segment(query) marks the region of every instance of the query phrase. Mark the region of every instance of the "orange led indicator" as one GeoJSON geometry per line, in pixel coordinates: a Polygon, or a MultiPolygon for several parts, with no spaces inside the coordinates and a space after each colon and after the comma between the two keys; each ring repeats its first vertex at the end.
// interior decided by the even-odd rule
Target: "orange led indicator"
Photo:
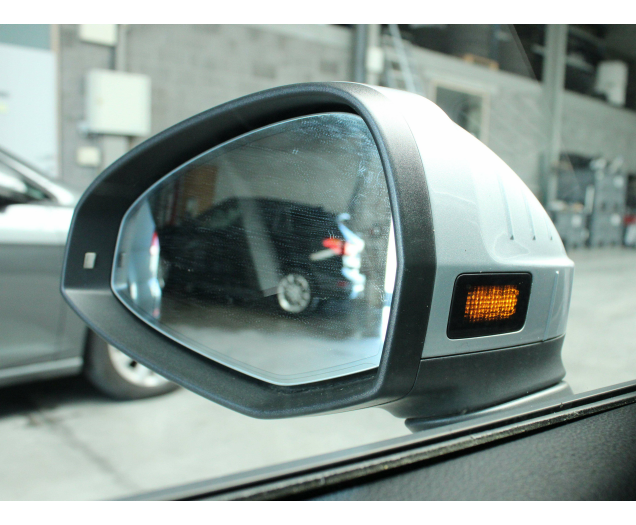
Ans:
{"type": "Polygon", "coordinates": [[[468,292],[465,306],[464,317],[469,323],[474,323],[498,321],[508,319],[516,313],[518,299],[520,291],[518,285],[478,285],[472,287],[468,292]]]}

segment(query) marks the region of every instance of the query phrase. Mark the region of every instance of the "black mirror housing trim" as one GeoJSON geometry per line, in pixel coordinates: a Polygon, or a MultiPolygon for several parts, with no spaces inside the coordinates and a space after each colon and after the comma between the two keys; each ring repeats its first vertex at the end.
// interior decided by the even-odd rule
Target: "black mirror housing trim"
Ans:
{"type": "Polygon", "coordinates": [[[372,87],[353,83],[336,82],[300,84],[271,89],[235,100],[211,109],[178,124],[147,140],[107,168],[85,193],[76,209],[68,240],[61,292],[73,308],[99,335],[140,362],[175,382],[215,402],[242,413],[258,418],[280,418],[380,405],[399,399],[411,392],[418,373],[432,299],[436,267],[434,232],[430,202],[420,153],[408,124],[389,99],[372,87]],[[145,190],[172,170],[213,147],[250,131],[291,118],[326,112],[349,112],[362,116],[378,148],[387,181],[395,230],[398,265],[390,319],[380,365],[377,370],[306,385],[282,387],[254,379],[208,359],[164,336],[131,314],[116,298],[111,290],[110,279],[119,227],[126,211],[145,190]],[[94,269],[83,269],[84,256],[89,251],[97,254],[94,269]]]}
{"type": "Polygon", "coordinates": [[[436,420],[447,418],[450,422],[453,417],[475,412],[541,391],[559,383],[566,376],[561,356],[565,335],[549,340],[523,345],[465,354],[429,358],[421,360],[415,385],[409,395],[399,400],[381,406],[398,418],[416,418],[436,420]]]}

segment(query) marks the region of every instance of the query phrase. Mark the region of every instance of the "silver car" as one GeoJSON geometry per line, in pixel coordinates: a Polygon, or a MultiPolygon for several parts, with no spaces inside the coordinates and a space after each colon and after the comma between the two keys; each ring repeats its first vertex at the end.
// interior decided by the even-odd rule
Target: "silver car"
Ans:
{"type": "MultiPolygon", "coordinates": [[[[60,293],[60,278],[67,235],[78,194],[49,178],[27,163],[0,148],[0,386],[35,380],[83,373],[97,388],[109,396],[121,399],[133,399],[153,396],[173,391],[177,386],[136,362],[95,335],[65,303],[60,293]]],[[[152,290],[153,310],[160,316],[160,297],[157,297],[158,284],[148,276],[145,281],[152,290]]],[[[144,265],[155,260],[158,247],[156,242],[146,243],[153,246],[144,265]]],[[[144,233],[156,237],[153,227],[149,224],[144,233]]]]}

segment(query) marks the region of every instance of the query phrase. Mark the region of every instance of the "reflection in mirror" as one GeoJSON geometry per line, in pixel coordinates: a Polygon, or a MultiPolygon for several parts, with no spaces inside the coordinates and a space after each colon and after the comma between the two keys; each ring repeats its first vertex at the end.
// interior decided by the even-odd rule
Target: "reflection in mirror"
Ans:
{"type": "Polygon", "coordinates": [[[280,385],[309,383],[377,368],[382,353],[396,271],[396,256],[388,192],[378,150],[362,118],[352,114],[330,113],[289,120],[250,133],[212,149],[170,173],[141,196],[126,215],[121,227],[112,282],[116,295],[134,313],[172,339],[209,358],[261,380],[280,385]]]}

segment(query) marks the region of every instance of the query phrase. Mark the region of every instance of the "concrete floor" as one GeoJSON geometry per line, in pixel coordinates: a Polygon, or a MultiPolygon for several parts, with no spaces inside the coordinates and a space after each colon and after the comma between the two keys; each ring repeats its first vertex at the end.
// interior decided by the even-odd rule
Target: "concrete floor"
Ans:
{"type": "MultiPolygon", "coordinates": [[[[0,499],[92,499],[113,498],[246,470],[408,434],[402,422],[378,408],[347,413],[290,420],[264,421],[251,419],[223,408],[184,390],[161,398],[132,402],[114,402],[102,397],[79,377],[0,389],[0,499]]],[[[563,354],[568,380],[576,393],[636,378],[636,343],[633,336],[636,321],[636,250],[616,250],[576,251],[571,254],[577,265],[568,332],[563,354]]]]}
{"type": "Polygon", "coordinates": [[[184,390],[159,398],[130,402],[112,402],[97,393],[79,377],[0,390],[0,500],[61,499],[96,499],[113,498],[246,470],[383,440],[409,433],[402,422],[379,408],[332,415],[286,420],[258,420],[241,415],[184,390]]]}
{"type": "Polygon", "coordinates": [[[577,393],[636,379],[636,250],[616,248],[609,249],[577,250],[569,254],[576,264],[573,291],[566,337],[563,349],[563,360],[567,373],[565,379],[577,393]]]}

